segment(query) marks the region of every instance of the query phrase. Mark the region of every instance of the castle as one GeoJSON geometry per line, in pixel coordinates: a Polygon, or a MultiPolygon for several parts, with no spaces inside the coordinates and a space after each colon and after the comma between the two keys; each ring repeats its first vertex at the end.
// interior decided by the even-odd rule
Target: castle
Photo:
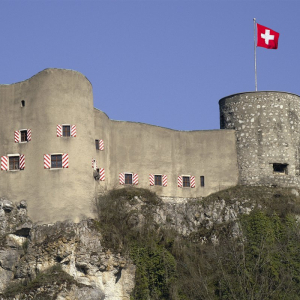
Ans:
{"type": "Polygon", "coordinates": [[[238,94],[223,98],[219,101],[221,130],[191,131],[179,131],[141,123],[110,120],[106,114],[93,107],[92,86],[86,77],[76,71],[60,69],[46,69],[25,81],[9,85],[0,85],[1,140],[0,149],[1,162],[0,181],[1,196],[14,201],[28,200],[28,214],[34,222],[51,222],[67,219],[78,221],[82,218],[92,216],[92,202],[99,192],[114,188],[131,185],[149,189],[161,196],[179,198],[200,197],[238,184],[259,185],[299,186],[300,167],[298,154],[300,145],[299,130],[300,96],[283,92],[253,92],[238,94]]]}

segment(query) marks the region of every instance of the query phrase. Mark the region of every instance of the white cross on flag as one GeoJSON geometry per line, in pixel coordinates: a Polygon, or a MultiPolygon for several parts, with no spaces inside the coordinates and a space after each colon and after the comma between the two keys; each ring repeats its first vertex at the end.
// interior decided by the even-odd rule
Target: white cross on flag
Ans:
{"type": "Polygon", "coordinates": [[[263,47],[269,49],[277,49],[278,47],[278,45],[279,33],[267,27],[261,25],[257,23],[257,47],[263,47]]]}

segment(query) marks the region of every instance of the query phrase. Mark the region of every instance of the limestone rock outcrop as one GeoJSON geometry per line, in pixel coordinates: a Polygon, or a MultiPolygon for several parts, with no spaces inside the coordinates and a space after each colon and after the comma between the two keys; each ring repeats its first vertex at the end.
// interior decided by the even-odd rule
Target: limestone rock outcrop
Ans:
{"type": "Polygon", "coordinates": [[[130,299],[130,294],[134,286],[135,266],[118,254],[111,253],[108,249],[104,249],[101,244],[101,236],[94,224],[93,220],[84,220],[77,224],[68,221],[36,226],[32,224],[26,215],[26,203],[23,201],[17,205],[5,199],[0,200],[0,237],[1,241],[0,250],[0,299],[47,299],[70,299],[74,300],[79,299],[113,299],[130,299]],[[21,283],[27,280],[35,280],[36,286],[34,292],[24,290],[12,296],[3,293],[8,285],[21,283]],[[57,282],[44,283],[39,277],[55,266],[59,266],[57,282]],[[69,280],[59,282],[59,273],[67,274],[69,280]]]}

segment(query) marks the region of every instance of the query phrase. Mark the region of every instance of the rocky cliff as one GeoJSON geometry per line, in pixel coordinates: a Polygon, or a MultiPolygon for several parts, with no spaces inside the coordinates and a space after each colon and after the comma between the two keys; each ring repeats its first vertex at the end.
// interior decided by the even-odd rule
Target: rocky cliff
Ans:
{"type": "Polygon", "coordinates": [[[101,234],[95,229],[93,220],[85,220],[77,224],[68,221],[59,223],[36,226],[31,223],[26,214],[26,202],[24,201],[16,205],[5,199],[0,200],[0,231],[1,235],[0,262],[0,294],[3,299],[73,299],[129,299],[134,283],[135,266],[129,261],[119,255],[104,249],[101,244],[101,234]],[[20,282],[31,282],[26,286],[22,286],[20,282]],[[5,288],[10,285],[10,287],[4,295],[5,288]]]}
{"type": "MultiPolygon", "coordinates": [[[[141,253],[137,256],[134,251],[145,251],[146,248],[137,245],[134,241],[138,235],[150,235],[145,241],[150,240],[150,258],[162,256],[164,260],[147,268],[146,273],[155,272],[164,262],[170,270],[166,277],[178,278],[172,273],[176,268],[176,248],[172,254],[171,247],[176,244],[177,236],[187,240],[193,240],[200,245],[207,244],[218,245],[222,234],[226,231],[226,238],[236,238],[243,235],[239,220],[240,216],[249,214],[255,210],[267,207],[270,200],[276,212],[287,208],[299,198],[297,190],[279,191],[273,188],[263,188],[243,187],[221,192],[204,199],[190,199],[158,198],[154,195],[135,189],[114,192],[107,195],[98,204],[98,220],[84,220],[76,224],[68,221],[52,224],[34,225],[27,216],[27,205],[25,201],[16,204],[6,199],[0,199],[0,299],[69,299],[106,300],[129,299],[133,292],[138,295],[134,284],[141,284],[140,274],[143,264],[141,253]],[[111,218],[110,226],[123,227],[123,231],[118,235],[102,226],[103,217],[107,220],[111,218]],[[124,251],[125,245],[123,238],[131,230],[131,237],[135,250],[124,251]],[[175,231],[175,237],[161,234],[163,230],[175,231]],[[140,230],[144,226],[148,231],[140,230]]],[[[133,299],[152,299],[148,281],[145,296],[137,296],[133,299]]],[[[170,293],[163,299],[173,299],[170,293]]],[[[166,279],[158,277],[158,282],[166,279]]],[[[206,299],[204,296],[194,299],[206,299]]],[[[165,283],[166,287],[173,280],[165,283]]]]}

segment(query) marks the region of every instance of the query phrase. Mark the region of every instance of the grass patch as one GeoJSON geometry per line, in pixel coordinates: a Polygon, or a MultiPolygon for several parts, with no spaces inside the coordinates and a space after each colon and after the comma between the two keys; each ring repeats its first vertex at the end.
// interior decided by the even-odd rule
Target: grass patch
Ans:
{"type": "Polygon", "coordinates": [[[296,214],[300,214],[300,197],[295,196],[292,192],[290,188],[273,187],[255,186],[237,186],[215,193],[203,198],[202,202],[205,207],[217,200],[224,199],[227,205],[233,204],[237,201],[249,201],[245,205],[251,206],[254,205],[254,206],[267,211],[269,214],[276,213],[282,216],[292,213],[296,214]]]}
{"type": "MultiPolygon", "coordinates": [[[[56,265],[43,272],[38,273],[37,276],[33,280],[29,281],[14,283],[10,284],[5,290],[3,294],[4,297],[13,297],[19,294],[28,294],[31,292],[35,291],[39,288],[45,286],[52,286],[55,284],[67,283],[67,288],[71,288],[69,287],[73,284],[79,285],[74,279],[74,278],[62,270],[61,265],[56,265]]],[[[48,296],[46,295],[40,295],[43,296],[48,296]]],[[[51,298],[46,298],[49,299],[51,298]]]]}

